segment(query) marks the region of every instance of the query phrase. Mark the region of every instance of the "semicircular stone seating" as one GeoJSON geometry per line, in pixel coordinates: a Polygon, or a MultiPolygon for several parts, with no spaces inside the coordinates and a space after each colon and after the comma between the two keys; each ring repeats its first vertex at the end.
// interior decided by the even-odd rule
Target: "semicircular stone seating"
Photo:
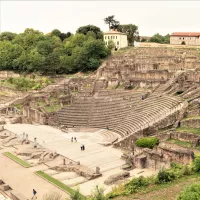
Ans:
{"type": "Polygon", "coordinates": [[[77,96],[75,97],[71,106],[67,106],[60,110],[57,114],[60,124],[70,127],[86,127],[106,129],[102,134],[104,139],[102,143],[112,143],[118,139],[113,132],[117,133],[120,137],[124,137],[137,131],[148,127],[170,113],[173,109],[181,103],[180,99],[174,97],[163,95],[162,96],[156,93],[153,93],[148,97],[144,100],[141,100],[141,96],[145,93],[132,90],[102,90],[97,95],[86,97],[82,97],[77,96]]]}

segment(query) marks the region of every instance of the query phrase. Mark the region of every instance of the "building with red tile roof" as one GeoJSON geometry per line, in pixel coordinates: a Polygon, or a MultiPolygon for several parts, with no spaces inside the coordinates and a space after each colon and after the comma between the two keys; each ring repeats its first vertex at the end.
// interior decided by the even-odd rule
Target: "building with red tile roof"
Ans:
{"type": "Polygon", "coordinates": [[[170,35],[170,44],[180,45],[181,44],[185,45],[189,45],[193,46],[200,45],[200,32],[175,32],[170,35]]]}

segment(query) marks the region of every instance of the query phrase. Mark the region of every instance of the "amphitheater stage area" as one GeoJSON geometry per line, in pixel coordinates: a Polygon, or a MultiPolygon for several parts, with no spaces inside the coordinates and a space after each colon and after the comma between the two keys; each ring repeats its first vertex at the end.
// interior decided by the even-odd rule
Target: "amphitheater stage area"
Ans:
{"type": "Polygon", "coordinates": [[[41,125],[19,124],[8,124],[4,127],[12,132],[18,134],[20,138],[25,131],[31,141],[34,141],[34,138],[38,138],[37,139],[38,144],[46,148],[56,152],[74,161],[80,161],[81,164],[86,166],[94,170],[97,166],[100,167],[101,173],[112,169],[119,168],[125,162],[120,159],[122,153],[120,150],[110,147],[111,146],[106,147],[98,143],[102,141],[101,131],[102,132],[105,130],[97,129],[82,129],[82,132],[77,129],[69,129],[67,133],[55,128],[49,126],[41,125]],[[71,141],[72,136],[77,138],[77,143],[71,141]],[[82,143],[85,147],[85,151],[81,151],[80,146],[81,148],[82,143]]]}
{"type": "MultiPolygon", "coordinates": [[[[71,185],[75,184],[76,186],[71,187],[75,189],[79,188],[81,193],[85,195],[90,195],[95,186],[98,185],[104,188],[106,193],[112,190],[113,185],[108,186],[103,183],[109,176],[124,171],[120,168],[126,162],[121,159],[122,152],[118,149],[114,148],[110,146],[104,146],[98,143],[102,141],[102,134],[100,134],[106,130],[100,129],[90,129],[86,128],[82,129],[74,128],[68,130],[68,134],[60,130],[49,126],[43,125],[17,124],[8,124],[3,126],[10,131],[19,135],[21,138],[24,131],[27,135],[28,133],[29,140],[33,141],[36,136],[38,144],[48,149],[55,151],[60,154],[74,161],[80,161],[81,164],[95,171],[96,167],[100,167],[100,171],[102,174],[102,176],[96,179],[80,182],[77,186],[77,178],[70,179],[65,183],[71,185]],[[85,146],[85,151],[81,151],[80,147],[83,143],[85,146]],[[71,141],[72,136],[77,138],[77,143],[71,141]]],[[[157,171],[149,169],[138,169],[134,168],[136,169],[131,170],[129,180],[133,177],[146,176],[150,176],[157,173],[157,171]]],[[[60,174],[53,175],[53,177],[58,178],[63,178],[60,176],[66,176],[65,172],[60,174]]],[[[49,172],[47,168],[45,172],[49,172]]]]}

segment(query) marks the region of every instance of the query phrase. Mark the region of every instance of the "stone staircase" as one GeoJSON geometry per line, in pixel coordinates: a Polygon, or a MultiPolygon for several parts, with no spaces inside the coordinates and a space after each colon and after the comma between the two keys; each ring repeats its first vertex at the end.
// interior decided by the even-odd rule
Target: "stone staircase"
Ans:
{"type": "Polygon", "coordinates": [[[155,92],[162,94],[162,93],[167,91],[167,90],[171,89],[171,88],[176,81],[184,72],[185,71],[177,71],[173,76],[172,78],[168,80],[165,84],[161,84],[156,88],[155,92]]]}

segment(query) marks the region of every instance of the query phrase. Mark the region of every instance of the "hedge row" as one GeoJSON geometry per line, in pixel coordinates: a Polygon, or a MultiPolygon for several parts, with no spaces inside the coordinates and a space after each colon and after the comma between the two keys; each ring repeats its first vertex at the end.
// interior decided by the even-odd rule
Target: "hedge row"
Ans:
{"type": "Polygon", "coordinates": [[[136,141],[136,146],[140,147],[149,148],[153,149],[154,147],[155,146],[159,144],[159,139],[156,137],[143,137],[145,138],[141,138],[136,141]]]}

